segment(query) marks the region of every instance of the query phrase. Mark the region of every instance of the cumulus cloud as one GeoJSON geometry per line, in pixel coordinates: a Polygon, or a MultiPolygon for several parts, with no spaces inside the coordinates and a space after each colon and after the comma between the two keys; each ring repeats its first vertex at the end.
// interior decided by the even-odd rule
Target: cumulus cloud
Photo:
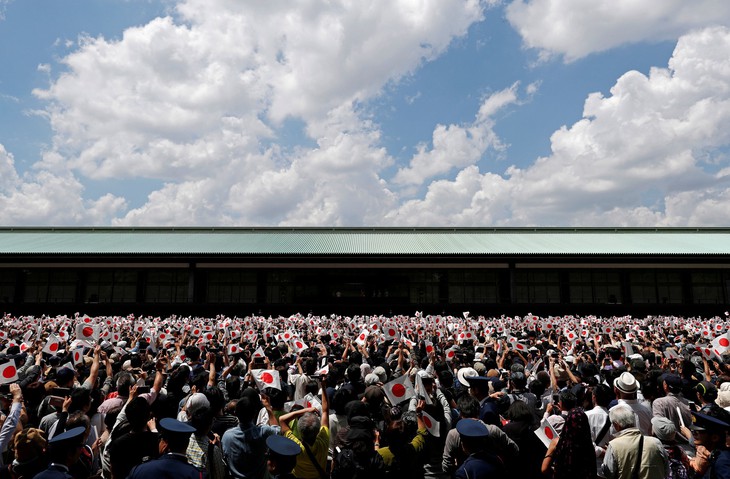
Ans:
{"type": "Polygon", "coordinates": [[[45,225],[102,223],[125,207],[124,199],[108,194],[94,200],[83,199],[84,186],[69,173],[58,175],[44,169],[21,177],[16,171],[13,155],[0,143],[0,223],[18,225],[45,225]]]}
{"type": "Polygon", "coordinates": [[[69,171],[81,179],[144,178],[164,181],[166,186],[148,195],[146,203],[112,220],[113,224],[355,224],[379,219],[395,198],[379,173],[393,161],[379,144],[380,132],[360,105],[379,95],[383,87],[402,78],[446,50],[454,38],[466,34],[468,27],[481,19],[489,2],[478,0],[339,2],[232,2],[220,0],[182,0],[171,17],[158,18],[145,25],[128,29],[118,41],[83,36],[76,50],[62,59],[65,70],[47,88],[34,91],[37,97],[48,102],[47,114],[54,132],[52,154],[46,155],[38,168],[55,172],[69,171]],[[318,146],[312,149],[295,145],[275,146],[284,121],[291,118],[302,122],[304,134],[318,146]]]}
{"type": "Polygon", "coordinates": [[[551,155],[537,159],[534,164],[524,168],[509,167],[503,177],[487,172],[482,174],[475,166],[466,167],[453,181],[438,181],[431,184],[425,198],[409,201],[387,217],[392,221],[419,222],[419,217],[434,223],[472,225],[486,223],[525,225],[694,225],[725,224],[727,218],[730,171],[720,150],[730,144],[730,39],[730,29],[717,27],[695,32],[680,38],[668,68],[654,68],[648,76],[633,71],[619,78],[607,97],[595,92],[586,99],[582,120],[555,132],[551,138],[551,155]],[[720,171],[711,174],[709,164],[720,171]]]}
{"type": "Polygon", "coordinates": [[[632,0],[595,0],[586,2],[582,0],[514,0],[507,8],[507,19],[522,37],[526,47],[540,49],[542,57],[560,54],[569,62],[596,52],[604,51],[625,44],[646,41],[673,40],[693,29],[715,24],[720,25],[730,23],[730,3],[724,0],[699,0],[688,2],[684,0],[667,0],[644,2],[632,0]]]}
{"type": "Polygon", "coordinates": [[[504,145],[493,130],[494,124],[493,115],[501,109],[517,100],[516,92],[517,84],[489,96],[483,101],[474,121],[468,125],[438,125],[433,132],[431,149],[424,144],[417,145],[418,150],[407,167],[399,169],[394,178],[395,184],[421,184],[424,180],[450,171],[455,168],[461,168],[476,163],[485,153],[489,148],[500,150],[504,149],[504,145]]]}

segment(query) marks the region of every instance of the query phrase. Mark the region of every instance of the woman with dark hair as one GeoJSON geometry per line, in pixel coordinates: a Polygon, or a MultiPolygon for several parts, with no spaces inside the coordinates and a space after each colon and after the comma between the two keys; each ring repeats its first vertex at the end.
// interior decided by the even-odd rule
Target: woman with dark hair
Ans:
{"type": "Polygon", "coordinates": [[[578,478],[593,479],[597,477],[595,454],[588,419],[582,408],[572,408],[568,414],[560,437],[553,439],[544,457],[542,468],[543,473],[554,479],[573,479],[578,478]]]}
{"type": "Polygon", "coordinates": [[[538,437],[533,433],[537,426],[533,410],[524,401],[515,401],[508,409],[506,416],[509,421],[503,428],[504,433],[517,444],[519,448],[517,459],[506,464],[510,477],[516,477],[530,479],[542,479],[541,467],[542,459],[544,455],[545,447],[538,437]]]}

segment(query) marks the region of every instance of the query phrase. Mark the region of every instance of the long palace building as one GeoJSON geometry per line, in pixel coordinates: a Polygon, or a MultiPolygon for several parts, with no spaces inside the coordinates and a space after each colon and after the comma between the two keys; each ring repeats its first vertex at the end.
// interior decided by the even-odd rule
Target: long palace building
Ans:
{"type": "Polygon", "coordinates": [[[468,310],[474,315],[526,314],[649,314],[708,315],[724,314],[730,297],[730,229],[708,228],[652,229],[616,228],[0,228],[0,312],[37,315],[81,312],[89,314],[179,314],[184,315],[313,313],[318,314],[412,314],[416,312],[459,314],[468,310]]]}

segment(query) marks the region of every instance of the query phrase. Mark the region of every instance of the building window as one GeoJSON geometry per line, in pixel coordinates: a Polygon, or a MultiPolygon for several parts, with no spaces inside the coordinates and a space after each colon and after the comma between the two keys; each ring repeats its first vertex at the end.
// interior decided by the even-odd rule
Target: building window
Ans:
{"type": "Polygon", "coordinates": [[[535,271],[517,270],[515,273],[515,295],[517,303],[560,303],[560,297],[559,276],[557,272],[536,270],[535,271]]]}
{"type": "Polygon", "coordinates": [[[481,304],[498,302],[498,275],[496,271],[473,270],[448,270],[448,279],[449,303],[477,303],[481,304]]]}
{"type": "Polygon", "coordinates": [[[629,276],[631,295],[633,304],[649,303],[670,304],[682,303],[682,290],[681,277],[679,272],[662,270],[646,270],[644,271],[632,271],[629,276]]]}
{"type": "Polygon", "coordinates": [[[136,302],[138,272],[133,270],[95,270],[89,272],[87,278],[86,297],[86,301],[90,303],[129,303],[136,302]]]}
{"type": "Polygon", "coordinates": [[[149,271],[147,278],[145,296],[146,302],[157,303],[180,303],[188,301],[189,273],[187,270],[170,270],[166,271],[149,271]]]}
{"type": "Polygon", "coordinates": [[[16,286],[17,280],[17,272],[14,270],[0,270],[0,304],[6,304],[13,303],[15,299],[16,286]]]}
{"type": "Polygon", "coordinates": [[[433,304],[439,302],[439,285],[442,278],[442,273],[434,271],[425,270],[409,272],[409,302],[412,304],[433,304]]]}
{"type": "Polygon", "coordinates": [[[576,304],[584,303],[595,304],[615,304],[621,302],[621,291],[620,278],[618,272],[613,271],[593,270],[587,270],[583,271],[571,271],[568,275],[570,302],[576,304]]]}
{"type": "Polygon", "coordinates": [[[725,303],[723,285],[722,272],[718,270],[698,271],[691,273],[692,296],[694,304],[721,304],[725,303]]]}
{"type": "Polygon", "coordinates": [[[255,303],[257,300],[257,277],[255,271],[245,270],[216,270],[208,272],[208,283],[207,292],[208,302],[215,303],[255,303]]]}
{"type": "Polygon", "coordinates": [[[76,301],[76,293],[78,282],[78,273],[74,271],[64,270],[34,270],[27,271],[26,280],[24,302],[29,303],[70,303],[76,301]]]}

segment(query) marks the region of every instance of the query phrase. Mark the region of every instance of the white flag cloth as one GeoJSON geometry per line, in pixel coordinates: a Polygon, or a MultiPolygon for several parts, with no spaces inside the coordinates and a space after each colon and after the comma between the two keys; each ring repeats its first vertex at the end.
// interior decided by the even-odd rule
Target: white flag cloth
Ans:
{"type": "Polygon", "coordinates": [[[415,396],[415,391],[411,382],[408,376],[404,375],[387,383],[382,387],[391,405],[395,406],[415,396]]]}
{"type": "Polygon", "coordinates": [[[58,352],[60,348],[60,339],[56,335],[51,333],[48,338],[46,344],[43,349],[43,352],[50,354],[55,356],[58,352]]]}
{"type": "Polygon", "coordinates": [[[11,359],[9,362],[0,365],[0,384],[5,384],[12,383],[18,380],[17,371],[15,361],[11,359]]]}
{"type": "Polygon", "coordinates": [[[440,437],[440,425],[438,421],[434,418],[424,411],[422,411],[422,419],[428,431],[432,436],[436,437],[440,437]]]}
{"type": "Polygon", "coordinates": [[[534,431],[535,433],[545,445],[547,448],[553,439],[559,436],[557,432],[547,420],[543,419],[538,429],[534,431]]]}
{"type": "Polygon", "coordinates": [[[291,342],[291,346],[295,351],[298,354],[305,350],[309,347],[304,341],[298,338],[294,338],[291,342]]]}
{"type": "Polygon", "coordinates": [[[416,375],[415,388],[415,392],[417,396],[421,397],[425,400],[426,404],[433,404],[433,402],[426,390],[422,380],[421,370],[416,375]]]}
{"type": "Polygon", "coordinates": [[[83,362],[83,348],[77,348],[73,350],[72,355],[73,364],[76,365],[83,362]]]}
{"type": "Polygon", "coordinates": [[[91,324],[85,323],[79,323],[76,327],[76,335],[77,339],[88,341],[98,341],[100,332],[98,325],[91,324]]]}
{"type": "Polygon", "coordinates": [[[242,348],[237,344],[229,344],[227,347],[227,353],[229,356],[240,353],[242,352],[242,348]]]}
{"type": "Polygon", "coordinates": [[[713,351],[720,356],[724,352],[730,349],[730,333],[726,333],[717,337],[712,340],[713,351]]]}
{"type": "Polygon", "coordinates": [[[394,326],[390,325],[383,328],[382,332],[385,339],[390,339],[397,340],[399,335],[397,328],[394,326]]]}
{"type": "Polygon", "coordinates": [[[367,338],[370,333],[368,329],[363,329],[357,338],[355,342],[359,345],[362,346],[366,344],[367,340],[367,338]]]}
{"type": "Polygon", "coordinates": [[[445,357],[446,361],[450,362],[454,360],[455,359],[458,348],[454,346],[452,346],[452,347],[445,351],[445,357]]]}
{"type": "Polygon", "coordinates": [[[265,387],[270,387],[281,390],[281,386],[279,373],[277,370],[257,369],[252,371],[252,375],[257,385],[262,392],[265,387]]]}
{"type": "Polygon", "coordinates": [[[253,356],[255,358],[263,358],[265,357],[265,353],[262,347],[260,346],[254,351],[253,356]]]}
{"type": "Polygon", "coordinates": [[[430,341],[424,341],[425,349],[427,354],[430,354],[436,351],[435,350],[433,343],[430,341]]]}

